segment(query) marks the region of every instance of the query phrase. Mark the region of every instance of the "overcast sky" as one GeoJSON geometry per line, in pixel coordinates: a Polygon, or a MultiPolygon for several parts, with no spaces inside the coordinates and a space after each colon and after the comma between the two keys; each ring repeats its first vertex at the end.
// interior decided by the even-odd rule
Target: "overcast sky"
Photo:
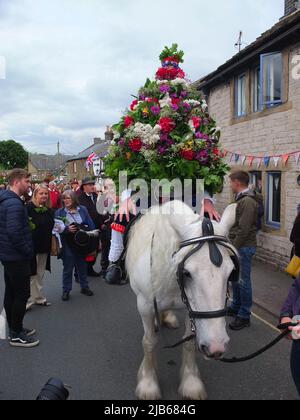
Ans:
{"type": "Polygon", "coordinates": [[[58,139],[64,153],[75,154],[91,144],[94,137],[103,137],[106,126],[117,122],[126,106],[131,102],[130,94],[135,94],[148,77],[153,77],[159,65],[158,57],[164,46],[177,42],[186,53],[183,67],[190,79],[195,80],[214,70],[237,52],[234,46],[240,30],[244,31],[244,43],[251,43],[263,32],[276,23],[283,14],[284,0],[184,0],[6,0],[0,0],[0,57],[6,57],[6,79],[2,81],[0,67],[0,140],[14,138],[32,152],[55,153],[58,139]]]}

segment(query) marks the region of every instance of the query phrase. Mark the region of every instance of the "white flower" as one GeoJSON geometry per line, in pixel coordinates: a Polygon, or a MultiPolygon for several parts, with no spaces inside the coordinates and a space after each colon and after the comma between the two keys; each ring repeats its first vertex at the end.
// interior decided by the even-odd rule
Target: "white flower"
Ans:
{"type": "Polygon", "coordinates": [[[189,120],[189,126],[194,133],[196,132],[196,131],[193,120],[189,120]]]}
{"type": "Polygon", "coordinates": [[[177,78],[173,80],[172,79],[171,84],[175,86],[178,85],[189,86],[189,84],[185,79],[179,78],[177,78]]]}
{"type": "Polygon", "coordinates": [[[111,143],[112,146],[115,146],[117,144],[115,140],[112,140],[111,143]]]}
{"type": "Polygon", "coordinates": [[[117,130],[113,129],[112,132],[113,130],[113,135],[115,140],[118,140],[120,138],[120,134],[117,130]]]}
{"type": "Polygon", "coordinates": [[[132,134],[133,136],[141,138],[141,139],[145,145],[153,145],[157,143],[160,139],[160,130],[161,130],[159,125],[157,125],[153,128],[150,124],[143,124],[139,122],[134,125],[132,134]]]}
{"type": "Polygon", "coordinates": [[[186,103],[193,107],[196,107],[201,105],[202,104],[198,101],[194,100],[187,100],[183,102],[186,103]]]}
{"type": "Polygon", "coordinates": [[[172,101],[170,97],[169,93],[166,93],[166,94],[163,99],[159,101],[161,109],[162,108],[163,108],[167,106],[170,106],[172,103],[172,101]]]}
{"type": "Polygon", "coordinates": [[[208,107],[206,100],[202,100],[202,102],[201,106],[203,111],[207,111],[208,107]]]}

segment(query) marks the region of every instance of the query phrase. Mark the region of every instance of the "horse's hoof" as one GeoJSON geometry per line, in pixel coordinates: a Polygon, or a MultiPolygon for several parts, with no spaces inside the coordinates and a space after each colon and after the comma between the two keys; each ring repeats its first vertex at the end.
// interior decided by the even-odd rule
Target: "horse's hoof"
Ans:
{"type": "Polygon", "coordinates": [[[136,391],[136,395],[138,399],[138,400],[145,401],[149,401],[153,400],[154,401],[163,399],[162,398],[162,397],[159,386],[155,383],[144,380],[142,380],[138,385],[136,391]]]}
{"type": "Polygon", "coordinates": [[[191,376],[182,383],[179,389],[179,393],[181,396],[183,400],[201,401],[205,401],[208,397],[204,386],[201,380],[197,377],[191,376]]]}

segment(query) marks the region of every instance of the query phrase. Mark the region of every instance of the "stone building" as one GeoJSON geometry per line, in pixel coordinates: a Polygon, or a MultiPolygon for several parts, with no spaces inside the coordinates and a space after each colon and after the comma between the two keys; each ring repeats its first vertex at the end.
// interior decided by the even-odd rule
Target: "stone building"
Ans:
{"type": "Polygon", "coordinates": [[[59,154],[55,155],[35,154],[30,154],[28,161],[28,171],[31,175],[33,181],[37,182],[41,182],[48,178],[55,178],[64,175],[64,168],[66,161],[71,157],[65,155],[59,154]]]}
{"type": "MultiPolygon", "coordinates": [[[[296,215],[297,206],[300,202],[300,12],[297,1],[285,0],[285,16],[273,27],[261,35],[258,39],[212,73],[196,82],[197,87],[206,95],[210,113],[216,120],[222,131],[221,143],[227,154],[227,158],[233,169],[242,169],[251,172],[252,181],[263,194],[265,205],[265,213],[263,229],[259,236],[259,245],[258,258],[283,268],[289,259],[291,248],[289,237],[296,215]]],[[[221,212],[232,199],[227,178],[222,194],[218,195],[218,207],[221,212]]]]}
{"type": "Polygon", "coordinates": [[[91,176],[101,176],[104,172],[104,163],[102,159],[108,154],[108,150],[110,145],[113,138],[113,134],[110,128],[108,126],[104,139],[99,138],[95,138],[93,144],[89,147],[67,161],[66,172],[67,176],[69,180],[75,180],[73,179],[81,180],[86,177],[91,176]],[[96,153],[99,158],[97,174],[95,172],[93,166],[90,166],[89,170],[87,170],[86,163],[87,159],[92,153],[96,153]]]}

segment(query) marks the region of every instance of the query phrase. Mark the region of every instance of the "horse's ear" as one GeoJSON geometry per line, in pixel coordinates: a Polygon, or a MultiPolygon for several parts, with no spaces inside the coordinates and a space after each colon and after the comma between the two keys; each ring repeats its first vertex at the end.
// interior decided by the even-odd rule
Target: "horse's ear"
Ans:
{"type": "Polygon", "coordinates": [[[236,219],[236,214],[237,204],[230,204],[225,210],[220,223],[219,225],[222,231],[222,235],[228,236],[229,234],[230,229],[232,228],[235,223],[236,219]]]}
{"type": "Polygon", "coordinates": [[[171,203],[168,208],[168,203],[164,206],[166,210],[170,210],[169,219],[170,223],[180,237],[181,239],[185,239],[190,238],[189,234],[191,230],[195,230],[195,226],[199,225],[200,229],[202,225],[200,222],[201,221],[200,216],[195,214],[188,206],[181,202],[176,201],[171,203]]]}

